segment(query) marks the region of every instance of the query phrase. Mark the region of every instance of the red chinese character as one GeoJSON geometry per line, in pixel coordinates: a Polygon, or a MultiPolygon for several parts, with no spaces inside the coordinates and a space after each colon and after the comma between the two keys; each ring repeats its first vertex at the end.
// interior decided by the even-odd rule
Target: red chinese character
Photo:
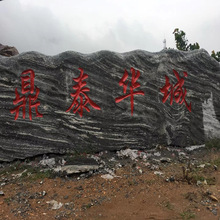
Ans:
{"type": "MultiPolygon", "coordinates": [[[[20,96],[16,87],[15,92],[16,97],[13,101],[13,104],[16,105],[21,102],[22,103],[10,111],[12,114],[15,113],[15,120],[17,120],[19,113],[20,108],[22,108],[22,111],[23,119],[25,119],[25,110],[27,101],[28,101],[29,109],[29,119],[32,120],[32,108],[35,108],[36,113],[36,117],[43,117],[43,115],[38,112],[38,109],[37,109],[40,104],[40,102],[35,102],[37,99],[40,91],[39,88],[35,87],[36,89],[36,93],[34,96],[30,95],[26,96],[28,97],[22,96],[20,96]]],[[[29,69],[23,72],[22,71],[21,81],[22,86],[21,93],[24,94],[29,93],[29,91],[32,95],[34,92],[34,79],[35,75],[33,70],[29,69]],[[30,75],[30,76],[28,75],[29,73],[30,75]]]]}
{"type": "MultiPolygon", "coordinates": [[[[173,71],[178,81],[173,88],[173,85],[169,83],[169,79],[165,74],[166,81],[165,85],[162,89],[161,87],[160,90],[163,94],[164,92],[164,96],[162,100],[162,101],[164,104],[167,100],[170,95],[170,105],[172,105],[173,101],[173,96],[176,102],[177,103],[181,104],[184,102],[188,110],[191,112],[191,103],[188,105],[185,99],[187,91],[186,91],[185,87],[183,92],[183,90],[184,78],[180,78],[178,72],[173,69],[173,71]],[[170,88],[170,93],[169,91],[170,88]]],[[[182,72],[184,73],[184,77],[186,77],[188,76],[187,72],[182,72]]]]}
{"type": "Polygon", "coordinates": [[[140,73],[137,69],[137,74],[135,74],[135,69],[133,68],[131,68],[132,78],[130,89],[130,93],[126,94],[127,88],[129,82],[124,83],[128,77],[128,73],[126,69],[125,68],[125,72],[123,76],[119,82],[119,85],[122,86],[123,86],[123,93],[127,95],[125,95],[121,96],[115,99],[116,104],[117,103],[130,96],[131,102],[131,115],[133,115],[134,99],[134,95],[144,95],[144,92],[142,91],[138,91],[134,92],[134,88],[135,89],[141,86],[140,85],[140,84],[136,82],[140,76],[140,73]]]}
{"type": "Polygon", "coordinates": [[[88,102],[94,109],[101,110],[101,108],[91,100],[85,92],[89,92],[91,90],[87,87],[83,88],[87,83],[84,81],[82,81],[89,77],[88,76],[87,74],[83,74],[83,69],[81,68],[78,69],[82,72],[80,72],[80,76],[77,78],[73,78],[74,81],[78,83],[72,87],[74,90],[78,90],[74,93],[69,94],[73,97],[74,97],[73,101],[71,105],[66,111],[67,112],[69,112],[73,107],[75,105],[73,112],[74,113],[78,112],[80,116],[81,118],[83,114],[83,108],[85,108],[89,113],[90,111],[90,109],[86,106],[88,102]],[[85,100],[83,104],[83,94],[85,100]],[[77,100],[79,97],[80,103],[77,100]]]}

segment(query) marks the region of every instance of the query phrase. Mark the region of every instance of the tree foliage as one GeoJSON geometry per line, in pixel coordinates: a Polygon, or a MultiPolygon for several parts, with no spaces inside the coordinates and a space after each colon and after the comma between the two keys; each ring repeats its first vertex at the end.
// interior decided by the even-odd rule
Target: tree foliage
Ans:
{"type": "Polygon", "coordinates": [[[184,31],[180,30],[177,28],[176,28],[173,33],[175,37],[176,45],[177,49],[179,50],[186,51],[198,49],[200,48],[199,44],[197,42],[193,44],[190,43],[188,46],[188,40],[186,39],[186,35],[184,31]]]}
{"type": "MultiPolygon", "coordinates": [[[[193,44],[188,44],[188,40],[186,39],[186,35],[184,31],[180,30],[177,28],[176,28],[173,33],[175,37],[176,44],[176,48],[179,50],[186,51],[198,49],[200,48],[199,44],[197,42],[193,44]]],[[[214,49],[211,54],[211,56],[219,62],[220,62],[220,51],[219,51],[215,53],[214,49]]]]}
{"type": "Polygon", "coordinates": [[[219,63],[220,61],[220,51],[219,51],[215,53],[215,51],[213,49],[211,56],[217,60],[219,63]]]}

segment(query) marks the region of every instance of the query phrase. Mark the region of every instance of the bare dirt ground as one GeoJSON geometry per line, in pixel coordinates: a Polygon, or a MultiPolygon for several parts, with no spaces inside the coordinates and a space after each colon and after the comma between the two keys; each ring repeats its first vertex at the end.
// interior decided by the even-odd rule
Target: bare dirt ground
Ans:
{"type": "MultiPolygon", "coordinates": [[[[216,149],[204,149],[182,154],[178,154],[171,152],[169,156],[170,160],[159,157],[159,159],[147,159],[143,160],[138,158],[134,160],[127,158],[119,159],[120,165],[114,169],[114,174],[110,175],[111,179],[106,179],[101,176],[107,172],[93,172],[92,175],[83,174],[65,175],[55,174],[50,171],[44,171],[33,168],[33,165],[39,163],[35,159],[28,163],[23,161],[3,165],[0,169],[0,219],[4,220],[11,219],[34,219],[38,220],[65,219],[89,219],[93,220],[110,219],[122,220],[145,219],[200,219],[211,220],[220,219],[220,151],[216,149]],[[180,159],[177,155],[184,155],[186,159],[180,159]],[[31,169],[27,164],[32,165],[31,169]]],[[[159,148],[154,155],[166,153],[166,149],[159,148]]],[[[101,157],[106,157],[104,152],[101,157]]],[[[112,155],[105,158],[112,158],[112,155]]]]}

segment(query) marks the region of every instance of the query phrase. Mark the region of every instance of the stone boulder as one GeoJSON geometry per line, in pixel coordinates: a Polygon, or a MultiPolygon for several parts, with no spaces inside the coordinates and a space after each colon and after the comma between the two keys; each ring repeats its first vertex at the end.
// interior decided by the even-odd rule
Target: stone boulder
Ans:
{"type": "Polygon", "coordinates": [[[14,56],[19,54],[18,50],[14,47],[12,47],[5,45],[0,44],[0,55],[8,57],[14,56]]]}
{"type": "Polygon", "coordinates": [[[118,53],[107,51],[102,51],[90,54],[83,54],[70,51],[54,56],[48,56],[35,52],[26,52],[10,58],[0,56],[0,71],[1,75],[0,84],[0,161],[10,161],[47,153],[84,152],[96,152],[106,150],[118,150],[124,147],[135,148],[149,148],[158,144],[165,145],[185,147],[204,144],[207,140],[214,138],[220,138],[220,65],[203,49],[185,52],[170,49],[155,53],[140,50],[124,53],[118,53]],[[79,74],[87,84],[83,93],[73,102],[74,94],[80,86],[72,87],[80,82],[79,74]],[[27,108],[20,108],[18,117],[15,121],[16,111],[10,112],[21,104],[27,108]],[[31,88],[27,80],[35,75],[34,81],[31,88]],[[29,70],[26,74],[21,75],[25,70],[29,70]],[[131,84],[132,77],[133,70],[133,84],[131,84]],[[29,118],[32,111],[32,120],[29,118]],[[167,94],[167,100],[163,97],[167,94]],[[127,94],[127,98],[121,97],[127,94]],[[82,99],[84,104],[80,106],[82,99]],[[83,112],[79,111],[82,106],[83,112]],[[137,70],[141,73],[139,77],[137,70]],[[171,95],[173,99],[171,106],[171,95]]]}

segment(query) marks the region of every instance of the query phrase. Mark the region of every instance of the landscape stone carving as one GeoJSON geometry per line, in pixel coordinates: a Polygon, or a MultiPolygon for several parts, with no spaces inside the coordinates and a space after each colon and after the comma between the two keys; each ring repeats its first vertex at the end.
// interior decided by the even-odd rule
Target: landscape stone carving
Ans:
{"type": "MultiPolygon", "coordinates": [[[[168,49],[155,53],[139,50],[123,53],[104,51],[89,54],[85,54],[69,51],[53,56],[47,56],[37,52],[26,52],[10,57],[0,56],[0,161],[10,161],[49,153],[86,152],[97,152],[105,150],[118,150],[125,147],[134,148],[150,148],[158,144],[185,147],[203,144],[209,139],[220,138],[220,65],[203,49],[186,52],[168,49]],[[15,88],[21,95],[21,73],[30,69],[35,73],[34,84],[40,90],[37,100],[40,104],[37,108],[42,117],[36,117],[36,111],[32,107],[32,121],[28,114],[28,100],[27,102],[25,120],[22,116],[22,109],[20,109],[18,120],[10,111],[17,106],[12,103],[15,98],[15,88]],[[94,108],[88,104],[89,112],[84,108],[82,118],[77,112],[73,114],[73,110],[66,112],[74,100],[70,94],[74,92],[73,86],[77,83],[72,79],[80,76],[80,67],[89,77],[85,80],[90,91],[86,92],[90,99],[99,106],[100,110],[94,108]],[[191,104],[191,113],[184,102],[180,104],[176,102],[174,96],[172,106],[169,97],[166,102],[162,102],[164,95],[161,90],[166,84],[166,75],[174,86],[178,82],[173,70],[177,71],[184,80],[183,90],[187,91],[185,98],[186,102],[191,104]],[[139,71],[140,75],[136,82],[140,84],[134,91],[143,91],[145,95],[134,95],[133,115],[131,115],[131,100],[129,96],[116,104],[115,99],[123,95],[123,86],[118,84],[127,69],[128,75],[127,81],[131,83],[131,68],[139,71]],[[184,77],[184,72],[188,74],[184,77]]],[[[127,94],[130,88],[128,83],[127,94]]]]}

